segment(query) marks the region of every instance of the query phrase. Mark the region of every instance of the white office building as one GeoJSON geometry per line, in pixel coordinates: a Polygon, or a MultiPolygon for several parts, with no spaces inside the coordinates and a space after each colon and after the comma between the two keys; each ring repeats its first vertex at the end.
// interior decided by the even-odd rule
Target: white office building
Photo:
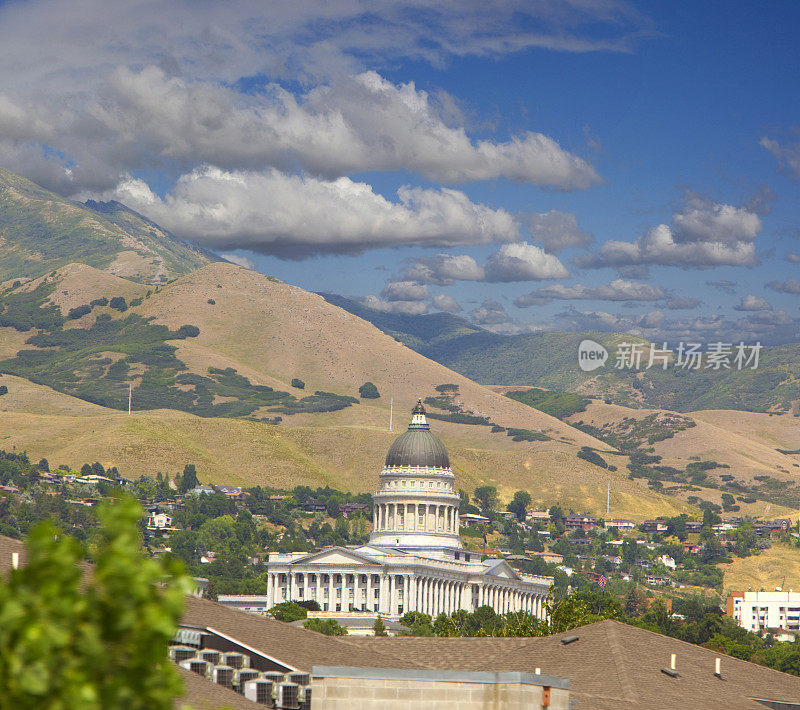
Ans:
{"type": "Polygon", "coordinates": [[[472,611],[487,604],[499,612],[528,611],[544,619],[544,602],[553,578],[521,574],[503,560],[482,558],[481,554],[464,549],[459,534],[459,499],[447,451],[442,443],[430,430],[421,400],[414,409],[409,429],[390,446],[380,478],[380,489],[374,494],[373,531],[367,545],[326,548],[314,553],[270,554],[268,562],[268,590],[264,603],[267,608],[284,601],[315,600],[324,612],[334,615],[377,613],[394,620],[409,611],[420,611],[434,616],[462,609],[472,611]]]}
{"type": "Polygon", "coordinates": [[[788,591],[749,591],[730,595],[727,600],[727,613],[734,618],[739,625],[747,630],[758,633],[766,629],[784,629],[792,631],[800,631],[800,592],[788,591]]]}

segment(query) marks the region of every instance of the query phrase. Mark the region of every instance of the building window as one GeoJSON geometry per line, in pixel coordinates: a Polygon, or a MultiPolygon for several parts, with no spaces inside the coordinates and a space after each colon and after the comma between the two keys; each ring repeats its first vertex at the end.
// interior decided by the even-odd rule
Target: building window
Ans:
{"type": "Polygon", "coordinates": [[[302,599],[304,595],[304,589],[305,588],[302,587],[298,588],[298,595],[300,599],[302,599]]]}

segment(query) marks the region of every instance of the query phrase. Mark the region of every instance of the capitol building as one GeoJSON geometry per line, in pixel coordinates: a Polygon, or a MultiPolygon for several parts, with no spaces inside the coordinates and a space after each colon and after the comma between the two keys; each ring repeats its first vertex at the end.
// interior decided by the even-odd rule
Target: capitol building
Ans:
{"type": "Polygon", "coordinates": [[[258,609],[246,602],[257,598],[239,597],[241,603],[233,605],[253,611],[264,611],[281,602],[314,600],[320,605],[322,615],[377,614],[394,621],[407,612],[418,611],[436,617],[440,612],[450,613],[461,609],[471,612],[486,604],[499,613],[524,610],[544,619],[544,602],[553,578],[521,574],[501,559],[483,559],[481,553],[464,549],[459,534],[459,497],[446,448],[430,429],[421,400],[414,408],[408,430],[396,439],[388,451],[380,478],[380,489],[374,494],[373,529],[367,545],[328,547],[314,553],[269,554],[267,598],[259,597],[258,609]]]}

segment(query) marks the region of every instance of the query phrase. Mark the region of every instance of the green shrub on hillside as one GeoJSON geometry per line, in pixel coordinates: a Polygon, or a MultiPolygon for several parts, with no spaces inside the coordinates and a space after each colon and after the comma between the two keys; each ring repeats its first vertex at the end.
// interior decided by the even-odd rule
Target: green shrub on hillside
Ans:
{"type": "Polygon", "coordinates": [[[291,381],[291,386],[296,388],[299,389],[304,389],[305,387],[305,382],[300,379],[295,377],[291,381]]]}
{"type": "Polygon", "coordinates": [[[379,391],[373,382],[367,381],[359,388],[359,394],[361,398],[366,399],[375,399],[380,397],[379,391]]]}
{"type": "Polygon", "coordinates": [[[571,393],[553,392],[534,388],[524,391],[513,391],[505,393],[507,397],[523,403],[560,419],[564,419],[578,412],[584,411],[591,400],[587,397],[571,393]]]}
{"type": "Polygon", "coordinates": [[[109,307],[118,311],[123,312],[127,310],[128,306],[125,297],[117,296],[110,299],[109,303],[109,307]]]}

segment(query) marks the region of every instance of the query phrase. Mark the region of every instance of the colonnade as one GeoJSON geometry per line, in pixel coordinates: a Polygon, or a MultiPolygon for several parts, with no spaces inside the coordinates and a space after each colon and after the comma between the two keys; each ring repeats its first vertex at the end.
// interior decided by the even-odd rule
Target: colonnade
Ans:
{"type": "Polygon", "coordinates": [[[545,618],[544,595],[500,584],[485,584],[442,577],[411,574],[361,573],[355,571],[351,573],[290,572],[283,574],[275,572],[268,573],[268,594],[270,606],[285,601],[317,601],[324,612],[376,611],[389,616],[398,616],[410,611],[418,611],[435,617],[442,613],[451,614],[460,609],[472,611],[481,606],[488,605],[498,613],[521,611],[529,612],[539,618],[545,618]]]}
{"type": "Polygon", "coordinates": [[[458,510],[455,506],[447,504],[417,503],[383,503],[374,505],[374,531],[409,531],[442,532],[452,534],[458,534],[459,530],[458,510]]]}

